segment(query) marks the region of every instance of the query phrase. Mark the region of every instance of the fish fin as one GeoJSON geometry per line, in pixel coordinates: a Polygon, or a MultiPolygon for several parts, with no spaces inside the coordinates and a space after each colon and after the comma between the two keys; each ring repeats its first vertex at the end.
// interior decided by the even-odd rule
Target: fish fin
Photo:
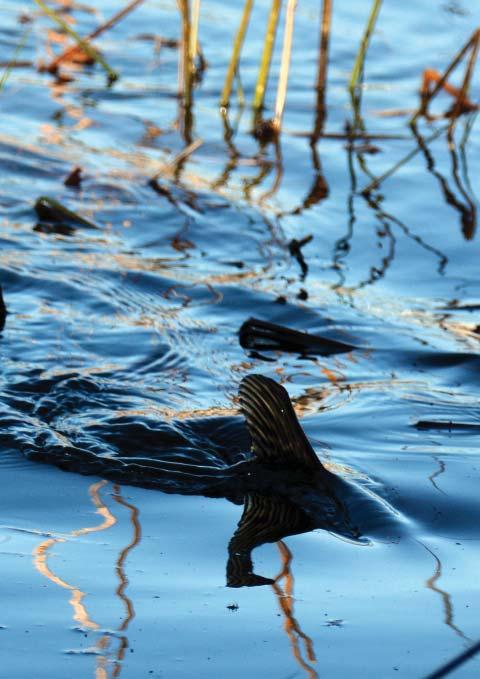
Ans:
{"type": "Polygon", "coordinates": [[[252,439],[252,451],[260,461],[269,463],[300,466],[311,469],[324,469],[308,440],[299,423],[287,392],[283,387],[271,379],[255,373],[244,378],[240,384],[239,393],[240,406],[247,422],[247,426],[252,439]]]}

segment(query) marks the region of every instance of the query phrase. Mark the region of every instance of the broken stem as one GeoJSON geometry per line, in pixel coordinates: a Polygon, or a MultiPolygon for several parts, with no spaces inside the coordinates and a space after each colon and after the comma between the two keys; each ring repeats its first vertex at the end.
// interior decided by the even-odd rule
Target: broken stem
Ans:
{"type": "MultiPolygon", "coordinates": [[[[91,41],[107,30],[111,28],[145,0],[133,0],[126,5],[123,9],[118,12],[105,22],[98,27],[83,40],[87,41],[91,41]]],[[[47,70],[54,72],[63,61],[67,60],[75,53],[79,46],[73,46],[67,49],[50,63],[47,70]]]]}
{"type": "Polygon", "coordinates": [[[471,47],[475,40],[478,40],[480,34],[480,30],[476,30],[472,36],[454,58],[441,77],[431,91],[422,91],[421,96],[421,102],[419,107],[412,117],[410,123],[414,124],[418,118],[420,116],[425,114],[429,103],[431,100],[445,85],[449,76],[471,47]]]}
{"type": "Polygon", "coordinates": [[[103,58],[101,54],[75,32],[59,15],[50,8],[41,0],[35,0],[36,4],[40,7],[41,10],[61,27],[63,31],[71,37],[77,42],[77,46],[90,57],[93,61],[97,62],[103,67],[107,74],[109,83],[111,83],[118,79],[118,75],[108,64],[103,58]]]}

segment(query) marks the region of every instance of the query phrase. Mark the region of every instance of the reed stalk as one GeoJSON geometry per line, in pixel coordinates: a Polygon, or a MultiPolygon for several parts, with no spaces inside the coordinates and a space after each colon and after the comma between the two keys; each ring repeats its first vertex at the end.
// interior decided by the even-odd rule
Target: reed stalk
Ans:
{"type": "Polygon", "coordinates": [[[88,56],[94,61],[99,63],[107,73],[108,81],[110,85],[118,79],[118,73],[112,69],[99,52],[94,48],[85,40],[78,35],[55,11],[50,8],[41,0],[34,0],[35,2],[45,14],[51,18],[63,31],[76,41],[78,47],[88,56]]]}
{"type": "Polygon", "coordinates": [[[253,108],[256,118],[263,107],[265,94],[270,68],[273,51],[282,2],[282,0],[272,0],[271,10],[270,10],[259,72],[255,89],[253,104],[253,108]]]}
{"type": "Polygon", "coordinates": [[[352,94],[357,89],[363,73],[365,60],[371,36],[374,30],[379,11],[380,11],[382,0],[374,0],[372,6],[367,24],[357,54],[349,83],[349,89],[352,94]]]}
{"type": "Polygon", "coordinates": [[[288,0],[285,19],[285,25],[281,63],[273,123],[274,131],[280,132],[286,98],[292,46],[294,25],[295,13],[297,5],[297,0],[288,0]]]}
{"type": "Polygon", "coordinates": [[[201,0],[193,0],[192,5],[191,29],[190,33],[189,51],[192,67],[194,67],[195,61],[197,57],[198,51],[198,35],[199,31],[200,9],[201,0]]]}
{"type": "Polygon", "coordinates": [[[254,0],[246,0],[239,28],[235,38],[231,57],[226,76],[220,100],[220,108],[226,108],[229,106],[232,88],[235,75],[238,71],[239,61],[242,48],[249,22],[254,0]]]}
{"type": "MultiPolygon", "coordinates": [[[[103,33],[111,28],[131,12],[138,6],[144,2],[144,0],[134,0],[126,4],[124,8],[120,10],[109,19],[99,26],[83,40],[87,41],[91,41],[103,33]]],[[[62,61],[68,61],[71,56],[78,50],[78,46],[76,44],[75,46],[68,48],[58,56],[48,65],[47,70],[51,72],[55,72],[62,61]]]]}
{"type": "Polygon", "coordinates": [[[190,109],[192,102],[193,68],[190,52],[191,28],[189,0],[178,0],[178,4],[181,15],[182,23],[182,40],[179,63],[179,94],[183,100],[184,105],[186,109],[190,109]]]}
{"type": "Polygon", "coordinates": [[[316,114],[312,141],[316,143],[322,134],[326,117],[326,95],[327,83],[328,57],[333,0],[323,0],[322,7],[321,32],[316,88],[317,97],[316,106],[316,114]]]}

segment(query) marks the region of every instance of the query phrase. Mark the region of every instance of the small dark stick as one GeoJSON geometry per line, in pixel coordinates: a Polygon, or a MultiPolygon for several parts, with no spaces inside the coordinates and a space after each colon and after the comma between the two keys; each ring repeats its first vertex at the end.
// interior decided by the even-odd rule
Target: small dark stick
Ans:
{"type": "Polygon", "coordinates": [[[477,642],[442,666],[423,679],[440,679],[446,676],[462,665],[464,663],[475,655],[480,651],[480,641],[477,642]]]}

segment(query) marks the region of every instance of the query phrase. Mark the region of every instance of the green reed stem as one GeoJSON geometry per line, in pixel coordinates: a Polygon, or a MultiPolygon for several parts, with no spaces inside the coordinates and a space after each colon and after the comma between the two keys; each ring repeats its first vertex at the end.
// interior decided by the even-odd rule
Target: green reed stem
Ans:
{"type": "Polygon", "coordinates": [[[79,36],[55,11],[50,8],[41,0],[34,0],[43,12],[62,28],[62,30],[75,40],[78,46],[93,60],[101,65],[107,73],[109,83],[111,84],[119,78],[118,73],[112,69],[99,52],[95,49],[86,41],[79,36]]]}
{"type": "Polygon", "coordinates": [[[14,53],[11,59],[5,69],[0,79],[0,92],[2,91],[7,81],[20,53],[25,45],[26,42],[31,31],[31,29],[27,29],[21,37],[19,42],[15,49],[14,53]]]}
{"type": "Polygon", "coordinates": [[[272,0],[272,4],[268,21],[260,67],[254,95],[253,108],[257,115],[263,107],[264,98],[269,74],[271,61],[281,8],[282,0],[272,0]]]}
{"type": "Polygon", "coordinates": [[[349,82],[349,89],[352,93],[358,86],[363,72],[365,59],[371,36],[374,30],[377,18],[383,0],[374,0],[368,21],[359,48],[349,82]]]}
{"type": "Polygon", "coordinates": [[[220,101],[220,105],[223,109],[229,106],[229,105],[235,74],[238,73],[238,68],[240,56],[252,9],[254,0],[246,0],[239,28],[235,38],[232,54],[228,68],[224,84],[220,101]]]}

